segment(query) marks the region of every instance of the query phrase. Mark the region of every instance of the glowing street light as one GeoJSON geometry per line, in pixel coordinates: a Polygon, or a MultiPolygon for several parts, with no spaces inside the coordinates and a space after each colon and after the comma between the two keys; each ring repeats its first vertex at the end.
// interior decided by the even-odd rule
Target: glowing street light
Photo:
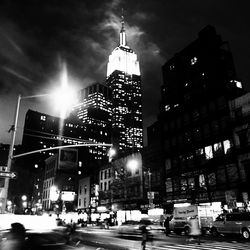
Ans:
{"type": "Polygon", "coordinates": [[[139,168],[139,163],[137,159],[130,159],[127,163],[127,168],[131,170],[132,171],[134,171],[139,168]]]}
{"type": "Polygon", "coordinates": [[[63,68],[62,70],[60,79],[61,85],[59,88],[54,90],[51,96],[52,96],[55,102],[55,105],[56,109],[60,111],[60,116],[61,118],[65,118],[67,113],[71,107],[72,107],[76,100],[76,94],[74,90],[68,85],[68,74],[66,64],[63,64],[63,68]]]}
{"type": "Polygon", "coordinates": [[[27,196],[26,195],[22,195],[21,199],[23,200],[21,201],[26,201],[27,200],[27,196]]]}
{"type": "MultiPolygon", "coordinates": [[[[60,90],[58,90],[51,94],[48,94],[25,96],[24,97],[19,94],[18,96],[16,108],[14,118],[14,123],[11,127],[11,129],[12,133],[10,146],[6,171],[10,172],[13,155],[16,132],[17,125],[20,106],[21,100],[24,99],[39,98],[41,97],[52,96],[60,108],[61,112],[61,117],[64,118],[70,105],[72,105],[74,99],[75,101],[76,99],[74,95],[73,96],[73,91],[69,88],[67,84],[68,82],[68,76],[65,63],[62,71],[61,82],[62,85],[60,90]]],[[[4,188],[2,194],[2,198],[3,202],[1,207],[0,208],[3,214],[5,210],[7,205],[7,199],[9,184],[9,178],[5,178],[4,188]]]]}

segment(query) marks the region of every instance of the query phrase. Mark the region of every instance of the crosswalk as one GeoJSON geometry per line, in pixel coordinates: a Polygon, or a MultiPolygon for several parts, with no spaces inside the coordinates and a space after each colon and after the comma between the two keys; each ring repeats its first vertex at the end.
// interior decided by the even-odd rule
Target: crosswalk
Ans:
{"type": "Polygon", "coordinates": [[[199,245],[195,243],[196,244],[163,244],[159,246],[155,246],[151,247],[152,246],[147,246],[147,250],[153,249],[155,250],[159,249],[157,250],[250,250],[250,244],[248,243],[239,243],[217,242],[213,242],[211,243],[202,243],[199,245]]]}

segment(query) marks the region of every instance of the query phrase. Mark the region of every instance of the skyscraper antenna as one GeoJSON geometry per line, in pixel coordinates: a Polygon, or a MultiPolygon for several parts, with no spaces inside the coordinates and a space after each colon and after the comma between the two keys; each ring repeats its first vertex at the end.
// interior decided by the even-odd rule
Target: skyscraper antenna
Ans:
{"type": "Polygon", "coordinates": [[[124,14],[123,16],[124,12],[122,7],[121,23],[122,27],[121,25],[120,38],[120,46],[126,46],[126,36],[125,31],[124,18],[124,14]]]}
{"type": "Polygon", "coordinates": [[[124,32],[125,31],[124,20],[124,9],[122,8],[121,22],[122,26],[121,28],[121,32],[124,32]]]}

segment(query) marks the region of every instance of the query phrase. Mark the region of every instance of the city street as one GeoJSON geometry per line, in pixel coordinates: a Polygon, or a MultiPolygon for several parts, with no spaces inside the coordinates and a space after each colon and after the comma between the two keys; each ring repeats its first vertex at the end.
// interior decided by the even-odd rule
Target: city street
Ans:
{"type": "MultiPolygon", "coordinates": [[[[223,237],[213,238],[210,236],[205,236],[201,238],[201,244],[199,245],[194,241],[187,242],[187,237],[178,235],[172,234],[168,237],[162,234],[155,238],[152,244],[149,241],[147,244],[147,249],[164,249],[173,250],[180,249],[187,250],[185,249],[192,250],[194,249],[207,250],[211,249],[216,250],[245,250],[250,249],[250,242],[244,241],[239,237],[223,237]]],[[[131,236],[123,237],[118,237],[114,230],[96,229],[83,229],[81,228],[77,230],[74,241],[67,249],[112,249],[123,250],[127,249],[132,250],[140,249],[140,236],[136,237],[131,236]]]]}

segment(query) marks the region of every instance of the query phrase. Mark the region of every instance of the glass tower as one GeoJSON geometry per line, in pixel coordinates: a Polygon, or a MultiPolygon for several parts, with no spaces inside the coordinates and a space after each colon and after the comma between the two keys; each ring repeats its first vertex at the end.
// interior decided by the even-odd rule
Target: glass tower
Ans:
{"type": "Polygon", "coordinates": [[[131,153],[140,151],[143,147],[142,114],[142,99],[141,78],[139,64],[137,56],[130,47],[126,44],[126,36],[123,16],[122,18],[119,45],[113,51],[109,57],[109,61],[107,67],[107,84],[112,90],[112,102],[113,106],[112,119],[112,143],[118,148],[120,153],[131,153]]]}

